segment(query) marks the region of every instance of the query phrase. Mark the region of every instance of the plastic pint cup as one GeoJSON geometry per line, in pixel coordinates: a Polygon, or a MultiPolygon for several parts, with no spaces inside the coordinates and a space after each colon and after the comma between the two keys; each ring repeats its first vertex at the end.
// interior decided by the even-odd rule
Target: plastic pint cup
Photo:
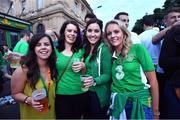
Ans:
{"type": "Polygon", "coordinates": [[[89,88],[88,88],[84,86],[84,82],[86,79],[87,78],[91,76],[88,75],[80,75],[81,83],[81,90],[84,91],[88,91],[89,88]]]}
{"type": "Polygon", "coordinates": [[[43,109],[41,109],[41,112],[48,112],[49,108],[48,107],[48,99],[46,95],[46,90],[45,89],[41,89],[33,91],[32,96],[33,100],[36,101],[41,102],[39,103],[43,105],[43,109]]]}
{"type": "Polygon", "coordinates": [[[10,60],[10,67],[13,68],[18,68],[16,67],[20,66],[21,55],[20,55],[16,53],[12,53],[12,56],[10,60]]]}

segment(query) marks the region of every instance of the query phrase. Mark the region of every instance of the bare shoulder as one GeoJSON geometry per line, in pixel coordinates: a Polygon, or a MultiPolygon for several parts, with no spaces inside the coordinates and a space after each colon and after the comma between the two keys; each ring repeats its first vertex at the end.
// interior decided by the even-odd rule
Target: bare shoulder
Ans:
{"type": "Polygon", "coordinates": [[[16,79],[21,80],[26,80],[27,76],[26,75],[28,70],[27,67],[22,66],[24,67],[21,66],[17,68],[16,69],[13,73],[12,78],[12,80],[16,79]]]}

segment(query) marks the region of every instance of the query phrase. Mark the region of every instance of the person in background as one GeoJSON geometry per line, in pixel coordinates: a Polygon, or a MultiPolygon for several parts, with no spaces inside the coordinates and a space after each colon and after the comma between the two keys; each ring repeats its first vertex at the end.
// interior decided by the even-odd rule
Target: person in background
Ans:
{"type": "Polygon", "coordinates": [[[55,106],[56,114],[57,119],[81,119],[82,116],[85,110],[84,111],[87,101],[87,94],[86,92],[81,90],[81,82],[80,78],[81,72],[85,70],[85,65],[82,61],[81,63],[84,53],[84,49],[82,49],[82,45],[80,35],[80,29],[78,25],[75,21],[73,21],[69,20],[64,22],[60,30],[60,37],[58,43],[59,43],[57,47],[56,52],[57,58],[56,67],[58,71],[57,81],[55,106]]]}
{"type": "Polygon", "coordinates": [[[86,26],[89,20],[95,18],[97,18],[96,15],[95,15],[92,13],[87,13],[84,19],[85,23],[85,27],[86,26]]]}
{"type": "Polygon", "coordinates": [[[0,49],[1,49],[0,52],[1,50],[0,57],[1,60],[0,61],[1,69],[3,73],[3,78],[8,79],[10,80],[11,78],[11,76],[8,72],[8,67],[7,69],[8,65],[8,64],[4,58],[4,54],[6,54],[6,50],[9,48],[6,46],[1,46],[0,49]]]}
{"type": "MultiPolygon", "coordinates": [[[[117,14],[116,15],[114,18],[114,19],[119,20],[123,22],[125,25],[127,29],[129,25],[129,14],[126,12],[120,12],[117,14]]],[[[137,34],[136,33],[131,31],[130,33],[131,35],[131,39],[133,43],[133,44],[137,44],[141,43],[137,34]]]]}
{"type": "Polygon", "coordinates": [[[4,47],[0,46],[0,95],[3,90],[4,78],[3,80],[4,73],[2,69],[3,69],[4,62],[3,55],[3,48],[4,47]]]}
{"type": "Polygon", "coordinates": [[[20,113],[21,119],[55,119],[55,106],[54,108],[55,100],[55,80],[57,72],[55,65],[56,63],[56,57],[54,49],[52,40],[51,39],[48,35],[44,34],[35,34],[32,38],[29,44],[29,52],[28,50],[26,61],[13,72],[11,83],[12,95],[14,99],[20,103],[20,113]],[[44,89],[46,90],[46,94],[48,98],[48,112],[42,112],[43,106],[41,103],[32,99],[32,93],[34,90],[38,90],[40,89],[44,89]]]}
{"type": "Polygon", "coordinates": [[[160,44],[153,45],[155,44],[152,43],[152,39],[159,31],[155,29],[154,28],[154,22],[153,18],[152,18],[150,16],[144,17],[142,21],[143,21],[144,30],[146,30],[140,34],[139,37],[141,42],[147,49],[151,57],[155,67],[155,69],[158,64],[158,62],[160,51],[160,44]]]}
{"type": "Polygon", "coordinates": [[[156,75],[154,70],[154,66],[150,56],[148,52],[144,46],[140,44],[132,44],[130,37],[130,33],[121,21],[117,20],[112,20],[107,23],[105,27],[105,36],[112,48],[113,54],[113,59],[114,57],[112,68],[112,79],[111,92],[112,90],[111,99],[111,103],[109,113],[112,119],[157,119],[159,115],[158,104],[158,84],[156,79],[156,75]],[[142,76],[144,72],[149,81],[146,81],[142,76]],[[150,92],[149,90],[150,87],[150,92]]]}
{"type": "MultiPolygon", "coordinates": [[[[163,22],[164,22],[166,28],[165,28],[158,33],[152,38],[152,42],[154,45],[159,44],[160,44],[160,48],[161,47],[164,39],[165,34],[166,36],[167,31],[171,29],[173,26],[178,25],[180,24],[180,9],[178,8],[170,8],[172,9],[168,9],[165,13],[163,22]]],[[[159,90],[160,100],[159,98],[160,102],[159,107],[161,114],[160,113],[160,118],[166,118],[166,113],[164,113],[164,110],[167,108],[163,108],[166,106],[166,103],[164,103],[164,98],[163,100],[162,96],[164,93],[164,89],[166,82],[167,79],[164,73],[164,71],[159,65],[158,63],[156,70],[156,73],[159,86],[159,90]]]]}
{"type": "Polygon", "coordinates": [[[108,119],[107,112],[109,106],[110,98],[110,90],[111,70],[111,54],[107,46],[104,44],[103,39],[103,33],[102,29],[103,27],[103,23],[101,20],[97,19],[92,19],[87,22],[87,24],[85,29],[84,40],[86,41],[85,52],[84,56],[86,67],[86,74],[93,76],[89,79],[85,80],[85,84],[84,84],[89,90],[88,95],[89,93],[89,99],[90,103],[89,104],[87,116],[84,118],[89,119],[108,119]]]}
{"type": "Polygon", "coordinates": [[[180,55],[180,24],[174,26],[168,31],[167,32],[164,38],[159,59],[159,66],[163,68],[166,81],[163,93],[162,92],[163,108],[163,112],[162,110],[163,115],[162,118],[169,119],[179,119],[180,117],[180,93],[179,95],[180,91],[180,59],[179,61],[180,55]]]}
{"type": "Polygon", "coordinates": [[[20,32],[20,38],[22,38],[18,41],[13,49],[13,53],[14,52],[20,53],[23,57],[24,56],[27,54],[29,47],[29,43],[27,42],[29,42],[32,35],[33,34],[29,31],[24,30],[20,32]]]}
{"type": "Polygon", "coordinates": [[[55,47],[59,46],[58,45],[58,37],[57,33],[53,30],[51,29],[47,29],[45,32],[46,34],[50,36],[53,41],[54,48],[55,47]]]}

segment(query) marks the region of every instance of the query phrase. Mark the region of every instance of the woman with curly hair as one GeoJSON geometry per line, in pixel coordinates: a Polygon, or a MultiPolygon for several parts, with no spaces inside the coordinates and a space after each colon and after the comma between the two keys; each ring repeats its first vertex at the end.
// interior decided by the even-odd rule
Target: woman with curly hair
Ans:
{"type": "Polygon", "coordinates": [[[32,38],[29,44],[29,50],[25,60],[22,65],[17,68],[14,72],[12,76],[11,86],[12,90],[12,95],[14,99],[20,102],[20,111],[21,119],[55,119],[55,110],[54,106],[55,100],[55,80],[57,72],[55,65],[56,63],[56,58],[52,40],[51,39],[48,35],[44,34],[35,34],[32,38]],[[47,98],[48,100],[48,110],[49,111],[45,112],[42,111],[44,106],[39,102],[32,99],[32,92],[35,90],[39,90],[41,89],[45,89],[47,98]]]}
{"type": "Polygon", "coordinates": [[[123,23],[117,20],[112,20],[107,23],[105,27],[105,36],[110,44],[112,48],[113,54],[112,77],[113,81],[111,87],[112,94],[111,95],[111,103],[109,111],[110,115],[112,119],[152,119],[153,117],[157,118],[159,114],[158,107],[158,84],[156,78],[152,61],[146,49],[142,45],[138,44],[132,44],[129,31],[126,28],[123,23]],[[147,79],[149,79],[149,84],[147,84],[147,79]],[[144,72],[147,78],[145,78],[144,72]],[[154,116],[152,115],[154,111],[154,116]],[[149,90],[150,87],[150,92],[149,90]]]}

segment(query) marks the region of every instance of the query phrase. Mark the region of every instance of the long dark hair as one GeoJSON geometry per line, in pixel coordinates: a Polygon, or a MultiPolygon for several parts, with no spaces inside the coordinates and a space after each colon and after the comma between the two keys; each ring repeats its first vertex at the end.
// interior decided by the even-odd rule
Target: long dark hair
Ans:
{"type": "Polygon", "coordinates": [[[96,54],[97,54],[97,50],[102,41],[103,37],[102,38],[103,34],[103,30],[102,32],[103,26],[103,22],[101,20],[94,18],[92,19],[90,19],[87,23],[85,30],[85,33],[83,37],[85,39],[83,39],[86,44],[84,48],[85,50],[84,58],[86,59],[87,57],[90,53],[91,48],[90,43],[87,38],[86,35],[87,29],[90,24],[97,23],[99,26],[101,31],[101,35],[100,39],[95,46],[92,52],[92,58],[91,56],[90,61],[95,58],[96,54]]]}
{"type": "Polygon", "coordinates": [[[39,66],[37,62],[37,56],[35,52],[35,48],[37,44],[42,38],[47,37],[50,41],[50,43],[52,47],[52,52],[47,61],[48,66],[49,64],[51,74],[51,78],[55,78],[57,74],[56,65],[56,56],[54,50],[52,39],[47,35],[46,34],[38,33],[39,34],[35,34],[31,39],[29,45],[29,50],[25,58],[24,64],[22,65],[24,65],[28,68],[27,77],[28,78],[28,82],[30,82],[30,86],[34,89],[35,89],[35,86],[40,77],[40,71],[39,66]]]}
{"type": "Polygon", "coordinates": [[[68,20],[64,22],[61,28],[59,33],[60,37],[58,41],[58,45],[57,48],[59,52],[63,51],[65,48],[65,30],[68,24],[74,24],[72,25],[76,26],[77,30],[77,37],[74,43],[73,42],[72,51],[74,52],[78,51],[81,47],[82,49],[82,42],[80,34],[80,29],[78,25],[75,21],[71,20],[68,20]]]}

